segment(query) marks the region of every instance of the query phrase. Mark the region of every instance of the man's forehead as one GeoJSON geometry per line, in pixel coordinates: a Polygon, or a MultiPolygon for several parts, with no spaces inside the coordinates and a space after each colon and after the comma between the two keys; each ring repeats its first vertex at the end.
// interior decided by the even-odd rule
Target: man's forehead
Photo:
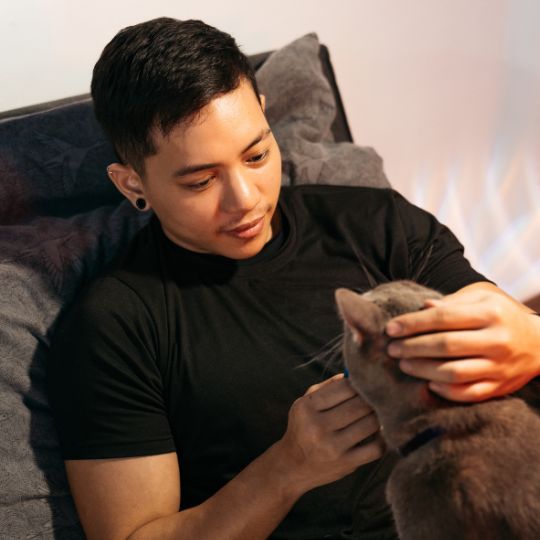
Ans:
{"type": "Polygon", "coordinates": [[[188,124],[182,123],[176,126],[168,134],[156,133],[154,140],[156,148],[159,152],[169,149],[183,154],[204,153],[205,149],[210,151],[229,150],[245,151],[256,138],[260,140],[270,133],[270,129],[264,115],[261,111],[258,115],[250,114],[240,114],[230,118],[217,118],[208,116],[206,120],[199,121],[188,124]]]}
{"type": "Polygon", "coordinates": [[[153,131],[153,135],[163,140],[168,140],[171,136],[176,137],[181,136],[202,126],[212,117],[220,112],[225,115],[233,108],[236,116],[243,111],[248,115],[254,109],[262,111],[261,106],[261,102],[250,82],[243,79],[237,87],[230,91],[225,93],[216,94],[208,103],[192,114],[174,124],[171,128],[164,132],[156,125],[153,131]]]}

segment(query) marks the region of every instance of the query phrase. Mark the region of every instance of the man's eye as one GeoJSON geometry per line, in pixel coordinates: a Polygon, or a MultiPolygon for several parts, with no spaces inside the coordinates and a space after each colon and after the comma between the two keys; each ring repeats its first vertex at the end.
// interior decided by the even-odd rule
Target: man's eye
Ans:
{"type": "Polygon", "coordinates": [[[210,177],[200,182],[193,184],[188,184],[187,188],[194,190],[201,190],[208,186],[209,185],[213,178],[214,177],[210,177]]]}
{"type": "Polygon", "coordinates": [[[247,161],[251,163],[257,163],[262,161],[268,156],[269,152],[270,151],[266,151],[259,154],[253,156],[248,159],[247,161]]]}

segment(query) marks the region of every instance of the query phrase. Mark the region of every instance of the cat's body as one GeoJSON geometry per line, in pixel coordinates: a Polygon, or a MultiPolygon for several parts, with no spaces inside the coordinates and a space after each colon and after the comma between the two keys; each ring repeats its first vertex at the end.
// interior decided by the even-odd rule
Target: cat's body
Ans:
{"type": "Polygon", "coordinates": [[[353,386],[375,410],[383,428],[382,433],[390,449],[402,453],[388,480],[386,491],[400,538],[406,540],[540,540],[540,416],[518,397],[509,397],[473,404],[460,404],[447,401],[430,392],[425,381],[401,373],[396,359],[387,356],[386,349],[389,340],[384,333],[386,321],[399,314],[421,309],[426,299],[440,297],[438,293],[410,282],[390,282],[362,295],[343,289],[335,293],[339,308],[345,321],[344,358],[353,386]]]}

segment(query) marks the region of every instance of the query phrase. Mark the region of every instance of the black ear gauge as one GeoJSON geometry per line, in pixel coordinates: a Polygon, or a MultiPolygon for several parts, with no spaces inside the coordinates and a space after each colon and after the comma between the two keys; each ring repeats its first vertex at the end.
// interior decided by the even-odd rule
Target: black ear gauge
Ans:
{"type": "Polygon", "coordinates": [[[137,209],[141,210],[141,211],[146,209],[147,205],[146,200],[143,198],[137,198],[135,202],[137,209]]]}

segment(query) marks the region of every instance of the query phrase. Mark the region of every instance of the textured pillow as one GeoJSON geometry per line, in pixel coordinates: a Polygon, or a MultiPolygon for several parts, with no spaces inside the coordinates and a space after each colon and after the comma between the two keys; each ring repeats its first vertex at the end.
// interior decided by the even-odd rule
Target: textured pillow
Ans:
{"type": "MultiPolygon", "coordinates": [[[[68,489],[53,422],[44,390],[44,369],[50,336],[58,315],[84,283],[94,277],[147,220],[149,215],[136,212],[116,191],[106,177],[105,168],[114,158],[114,152],[94,120],[90,99],[12,120],[0,121],[0,357],[0,462],[0,536],[13,540],[27,538],[78,540],[84,538],[68,489]]],[[[373,151],[345,143],[333,143],[330,128],[336,107],[331,90],[322,73],[316,35],[307,35],[272,55],[257,74],[262,90],[267,96],[267,115],[280,144],[284,159],[284,183],[322,182],[387,185],[379,158],[373,151]]]]}
{"type": "Polygon", "coordinates": [[[257,72],[257,76],[260,92],[266,96],[266,114],[282,152],[283,166],[283,184],[318,183],[340,185],[357,185],[377,187],[391,187],[383,171],[382,160],[372,148],[358,146],[352,143],[333,143],[331,128],[336,112],[336,102],[329,83],[323,73],[319,57],[319,42],[316,34],[311,33],[297,40],[272,54],[257,72]]]}
{"type": "Polygon", "coordinates": [[[0,424],[2,432],[0,439],[0,460],[2,464],[0,498],[0,537],[12,540],[29,538],[84,539],[68,488],[53,420],[49,410],[45,390],[45,366],[51,329],[63,305],[72,298],[80,284],[100,271],[122,244],[138,230],[148,218],[148,214],[139,214],[127,201],[115,207],[104,207],[66,219],[42,217],[28,224],[0,226],[0,281],[2,288],[0,299],[0,424]]]}
{"type": "Polygon", "coordinates": [[[95,119],[90,97],[72,104],[18,118],[0,121],[0,224],[18,223],[29,220],[36,216],[53,215],[64,217],[87,211],[100,206],[119,202],[122,197],[107,178],[105,171],[106,165],[116,160],[112,146],[105,138],[95,119]]]}

